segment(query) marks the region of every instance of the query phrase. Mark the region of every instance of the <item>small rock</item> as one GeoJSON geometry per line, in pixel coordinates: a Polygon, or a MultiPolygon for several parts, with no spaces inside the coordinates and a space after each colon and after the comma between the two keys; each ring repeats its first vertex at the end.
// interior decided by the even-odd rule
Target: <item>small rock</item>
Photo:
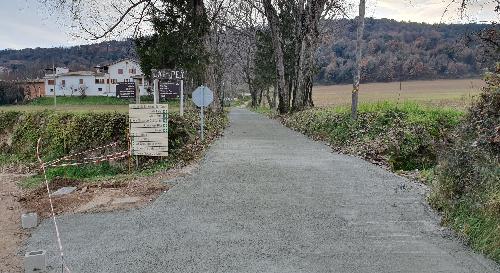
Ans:
{"type": "Polygon", "coordinates": [[[64,187],[62,188],[61,188],[51,194],[53,196],[59,196],[66,195],[71,193],[77,189],[77,187],[64,187]]]}
{"type": "Polygon", "coordinates": [[[8,207],[8,210],[12,210],[15,209],[11,206],[12,207],[8,207]]]}
{"type": "Polygon", "coordinates": [[[87,191],[88,187],[86,186],[82,188],[81,192],[84,193],[87,191]]]}

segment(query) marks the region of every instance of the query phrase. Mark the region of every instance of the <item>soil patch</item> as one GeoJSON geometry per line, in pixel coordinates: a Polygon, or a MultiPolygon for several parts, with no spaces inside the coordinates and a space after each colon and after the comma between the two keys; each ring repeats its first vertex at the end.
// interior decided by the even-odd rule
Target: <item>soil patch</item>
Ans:
{"type": "Polygon", "coordinates": [[[17,186],[17,182],[18,182],[27,175],[0,173],[0,236],[1,240],[0,255],[0,272],[7,272],[5,273],[21,272],[21,259],[19,255],[17,255],[20,250],[20,246],[28,234],[27,232],[22,230],[20,221],[21,215],[25,211],[17,200],[21,196],[22,192],[17,186]]]}
{"type": "MultiPolygon", "coordinates": [[[[186,166],[174,168],[167,171],[159,172],[151,176],[143,176],[114,178],[109,180],[91,184],[72,179],[60,178],[54,179],[50,184],[50,190],[53,192],[63,187],[78,187],[73,193],[52,198],[56,215],[78,213],[100,212],[138,208],[156,199],[162,192],[166,192],[170,187],[165,181],[173,178],[190,174],[196,168],[196,164],[186,166]]],[[[0,247],[0,272],[13,273],[22,271],[22,258],[21,247],[25,239],[29,236],[29,231],[21,229],[20,217],[22,213],[31,212],[36,212],[41,220],[50,217],[50,204],[45,184],[35,189],[23,192],[17,185],[21,180],[30,175],[24,174],[17,174],[9,172],[0,173],[0,238],[2,238],[2,247],[0,247]]]]}

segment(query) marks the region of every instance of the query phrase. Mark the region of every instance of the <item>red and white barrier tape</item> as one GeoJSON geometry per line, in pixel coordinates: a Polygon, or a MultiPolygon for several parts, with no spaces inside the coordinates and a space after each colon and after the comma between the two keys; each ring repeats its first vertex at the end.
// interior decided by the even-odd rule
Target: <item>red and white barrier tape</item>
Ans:
{"type": "Polygon", "coordinates": [[[61,261],[61,267],[62,271],[60,272],[64,273],[64,269],[66,269],[69,273],[71,272],[64,262],[64,255],[63,248],[60,235],[59,230],[56,219],[51,193],[46,173],[46,170],[45,165],[42,160],[40,156],[40,152],[41,138],[39,138],[37,144],[36,153],[37,151],[37,157],[41,165],[44,174],[45,182],[46,187],[49,199],[50,207],[53,221],[55,229],[58,245],[60,253],[61,261]]]}
{"type": "Polygon", "coordinates": [[[67,160],[73,157],[81,155],[87,153],[102,149],[110,147],[118,146],[119,142],[113,142],[113,143],[106,145],[98,147],[88,150],[77,153],[72,154],[62,157],[62,158],[51,161],[44,164],[47,166],[53,165],[59,162],[67,160]]]}
{"type": "Polygon", "coordinates": [[[101,156],[102,157],[89,158],[85,161],[70,163],[66,163],[55,165],[46,165],[46,167],[59,167],[72,166],[76,166],[88,164],[95,164],[107,161],[113,161],[115,160],[124,158],[129,156],[129,152],[128,151],[125,151],[117,153],[111,155],[101,156]]]}
{"type": "MultiPolygon", "coordinates": [[[[40,156],[41,138],[39,138],[37,144],[36,151],[36,155],[39,161],[44,175],[46,188],[48,194],[51,212],[52,219],[54,224],[57,241],[60,253],[61,261],[61,272],[64,273],[64,269],[69,273],[72,271],[65,265],[64,258],[63,246],[61,240],[59,229],[57,224],[56,217],[53,204],[52,197],[46,172],[46,167],[56,167],[75,166],[87,164],[94,164],[107,161],[112,161],[130,156],[131,152],[129,151],[124,151],[102,156],[92,157],[83,158],[81,162],[68,163],[56,164],[65,161],[70,161],[73,157],[85,154],[94,151],[110,147],[118,146],[118,142],[116,142],[103,146],[95,148],[85,151],[73,154],[51,161],[47,163],[44,163],[40,156]]],[[[129,147],[130,149],[130,142],[129,147]]]]}

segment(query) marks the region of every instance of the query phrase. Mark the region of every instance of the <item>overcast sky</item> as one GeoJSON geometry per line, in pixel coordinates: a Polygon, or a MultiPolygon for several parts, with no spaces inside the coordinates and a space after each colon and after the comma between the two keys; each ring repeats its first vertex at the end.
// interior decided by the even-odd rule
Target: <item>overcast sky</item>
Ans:
{"type": "MultiPolygon", "coordinates": [[[[50,10],[42,5],[39,0],[0,0],[0,49],[11,48],[15,49],[41,47],[68,46],[87,43],[89,42],[75,38],[71,34],[72,21],[64,16],[51,14],[50,10]]],[[[401,21],[407,21],[437,23],[441,22],[454,23],[463,21],[458,15],[456,9],[451,10],[443,18],[443,12],[450,0],[367,0],[367,17],[389,18],[401,21]]],[[[468,20],[477,21],[484,21],[499,20],[498,15],[493,12],[493,8],[484,4],[488,0],[478,0],[479,4],[470,12],[468,20]]]]}

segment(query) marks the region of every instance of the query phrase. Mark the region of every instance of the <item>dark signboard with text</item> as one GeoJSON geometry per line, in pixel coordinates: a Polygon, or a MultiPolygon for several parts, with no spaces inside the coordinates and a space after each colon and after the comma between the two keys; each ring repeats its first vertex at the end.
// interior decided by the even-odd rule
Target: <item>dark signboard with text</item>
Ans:
{"type": "Polygon", "coordinates": [[[159,96],[161,100],[172,99],[176,99],[180,97],[181,85],[180,81],[170,81],[166,82],[160,82],[159,85],[159,96]]]}
{"type": "Polygon", "coordinates": [[[135,98],[136,96],[136,92],[135,83],[133,82],[121,82],[116,85],[116,97],[121,98],[129,98],[127,99],[135,98]]]}

